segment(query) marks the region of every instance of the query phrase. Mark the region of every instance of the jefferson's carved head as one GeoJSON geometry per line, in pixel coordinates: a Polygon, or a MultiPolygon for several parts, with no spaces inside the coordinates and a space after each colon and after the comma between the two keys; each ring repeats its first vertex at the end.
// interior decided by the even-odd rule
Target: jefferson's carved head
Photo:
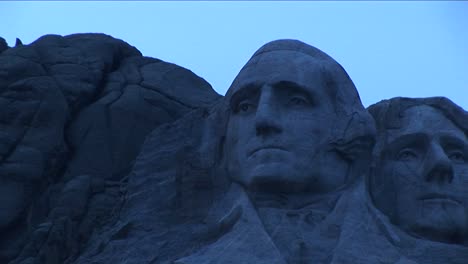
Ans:
{"type": "Polygon", "coordinates": [[[468,230],[468,114],[446,98],[411,99],[407,98],[395,98],[390,100],[383,101],[370,107],[370,111],[375,118],[378,130],[378,139],[375,151],[376,161],[374,172],[370,180],[370,192],[376,206],[389,217],[391,221],[405,231],[414,236],[447,243],[462,243],[468,230]]]}
{"type": "Polygon", "coordinates": [[[285,192],[310,192],[323,193],[338,189],[353,180],[360,171],[354,166],[357,158],[370,150],[373,140],[374,127],[370,117],[363,107],[353,83],[345,71],[336,61],[320,50],[296,40],[278,40],[266,44],[257,51],[242,69],[233,82],[226,95],[230,110],[224,147],[224,158],[228,173],[231,178],[249,189],[285,192]]]}

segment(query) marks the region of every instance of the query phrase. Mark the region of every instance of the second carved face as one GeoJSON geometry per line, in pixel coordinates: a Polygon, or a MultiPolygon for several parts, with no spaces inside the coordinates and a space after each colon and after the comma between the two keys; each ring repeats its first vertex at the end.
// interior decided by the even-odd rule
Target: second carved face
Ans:
{"type": "Polygon", "coordinates": [[[417,237],[448,243],[463,243],[468,232],[468,140],[464,132],[458,127],[439,110],[428,105],[420,105],[407,108],[399,116],[401,126],[397,128],[385,129],[386,141],[380,155],[380,162],[373,179],[372,193],[378,208],[390,217],[391,221],[405,231],[417,237]]]}

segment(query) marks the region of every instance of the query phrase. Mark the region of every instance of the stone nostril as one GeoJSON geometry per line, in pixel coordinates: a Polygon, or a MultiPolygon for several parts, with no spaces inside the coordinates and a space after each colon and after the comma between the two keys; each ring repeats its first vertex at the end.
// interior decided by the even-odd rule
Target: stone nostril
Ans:
{"type": "Polygon", "coordinates": [[[428,174],[426,178],[426,181],[432,181],[443,182],[447,182],[449,183],[453,181],[453,170],[451,166],[449,165],[436,165],[428,174]]]}
{"type": "Polygon", "coordinates": [[[259,136],[267,136],[265,135],[280,133],[282,129],[274,125],[260,125],[256,127],[256,135],[259,136]]]}

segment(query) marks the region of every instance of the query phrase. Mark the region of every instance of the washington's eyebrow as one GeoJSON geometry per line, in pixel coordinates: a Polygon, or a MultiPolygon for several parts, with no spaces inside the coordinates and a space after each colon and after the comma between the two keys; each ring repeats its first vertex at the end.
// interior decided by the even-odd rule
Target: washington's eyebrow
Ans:
{"type": "Polygon", "coordinates": [[[229,103],[231,107],[235,107],[236,104],[241,100],[248,97],[253,96],[258,93],[260,88],[257,84],[253,83],[248,83],[240,88],[238,91],[233,94],[231,98],[229,103]]]}
{"type": "Polygon", "coordinates": [[[290,91],[287,92],[298,93],[299,93],[306,96],[310,101],[315,102],[316,94],[305,86],[291,81],[280,81],[273,84],[273,87],[279,91],[282,91],[282,89],[286,88],[290,91]]]}

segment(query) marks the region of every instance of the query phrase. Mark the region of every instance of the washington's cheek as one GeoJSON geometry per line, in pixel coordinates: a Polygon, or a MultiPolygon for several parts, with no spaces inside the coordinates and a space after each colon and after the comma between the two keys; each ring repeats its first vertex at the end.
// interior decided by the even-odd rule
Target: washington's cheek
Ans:
{"type": "Polygon", "coordinates": [[[226,142],[229,142],[229,144],[238,148],[247,147],[246,145],[250,142],[253,137],[255,137],[255,128],[252,119],[247,117],[248,118],[233,117],[228,124],[226,132],[226,142]]]}
{"type": "Polygon", "coordinates": [[[326,133],[326,131],[320,128],[316,129],[310,126],[305,128],[301,127],[296,127],[292,126],[287,128],[291,131],[286,132],[283,138],[286,140],[285,145],[295,156],[301,159],[311,160],[315,160],[320,158],[323,153],[329,149],[328,143],[330,142],[326,133]]]}
{"type": "Polygon", "coordinates": [[[296,137],[304,139],[306,138],[311,139],[315,139],[315,140],[319,139],[323,140],[331,136],[332,132],[333,125],[332,120],[329,115],[317,115],[315,114],[311,116],[304,116],[292,117],[288,119],[290,127],[296,127],[296,137]]]}
{"type": "Polygon", "coordinates": [[[224,145],[224,149],[225,153],[231,154],[235,152],[236,152],[239,141],[240,138],[241,140],[241,132],[239,125],[239,121],[235,118],[231,118],[226,128],[225,138],[224,145]]]}
{"type": "Polygon", "coordinates": [[[228,166],[228,172],[231,178],[242,183],[248,182],[251,172],[256,163],[249,159],[249,150],[252,149],[252,135],[246,130],[234,123],[229,126],[227,131],[225,149],[226,158],[228,166]]]}
{"type": "Polygon", "coordinates": [[[297,182],[301,182],[314,192],[320,193],[332,191],[346,184],[348,169],[349,164],[339,156],[336,152],[330,151],[324,151],[316,146],[306,146],[303,144],[294,151],[290,156],[291,177],[294,177],[297,182]]]}
{"type": "Polygon", "coordinates": [[[225,161],[230,175],[232,178],[232,174],[236,174],[237,173],[236,168],[237,168],[239,163],[238,158],[238,151],[239,153],[238,146],[238,138],[233,136],[233,134],[234,136],[236,131],[231,128],[233,127],[229,126],[228,126],[225,140],[223,146],[223,158],[225,161]]]}

